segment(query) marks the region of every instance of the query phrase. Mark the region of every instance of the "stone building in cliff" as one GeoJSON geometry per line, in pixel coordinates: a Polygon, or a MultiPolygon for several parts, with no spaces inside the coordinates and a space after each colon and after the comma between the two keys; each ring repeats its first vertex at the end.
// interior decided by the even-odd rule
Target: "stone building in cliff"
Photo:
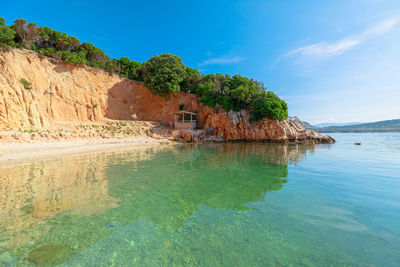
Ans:
{"type": "Polygon", "coordinates": [[[195,129],[197,125],[197,114],[192,112],[186,111],[179,111],[174,113],[174,128],[177,129],[195,129]]]}

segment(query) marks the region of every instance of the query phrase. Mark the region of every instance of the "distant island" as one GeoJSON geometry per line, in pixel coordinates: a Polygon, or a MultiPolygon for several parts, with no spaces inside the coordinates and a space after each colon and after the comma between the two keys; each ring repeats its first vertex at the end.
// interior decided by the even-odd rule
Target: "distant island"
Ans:
{"type": "Polygon", "coordinates": [[[336,123],[331,123],[327,122],[329,123],[323,123],[315,124],[313,125],[320,128],[324,127],[337,126],[346,126],[353,125],[364,124],[368,122],[352,122],[336,123]]]}
{"type": "Polygon", "coordinates": [[[352,133],[375,132],[400,132],[400,119],[392,119],[394,120],[389,120],[367,123],[361,123],[350,125],[336,126],[332,126],[322,127],[314,126],[306,122],[303,122],[304,128],[312,130],[322,133],[352,133]]]}

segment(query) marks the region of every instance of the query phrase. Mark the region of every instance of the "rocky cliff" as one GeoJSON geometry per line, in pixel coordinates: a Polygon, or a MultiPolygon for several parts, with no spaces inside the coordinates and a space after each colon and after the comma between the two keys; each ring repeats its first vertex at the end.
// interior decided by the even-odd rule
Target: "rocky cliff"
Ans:
{"type": "Polygon", "coordinates": [[[209,128],[214,129],[214,135],[225,140],[245,140],[264,141],[264,140],[280,142],[311,142],[332,143],[335,141],[329,136],[324,136],[313,131],[304,129],[301,124],[293,120],[280,121],[267,118],[250,124],[249,119],[250,115],[248,111],[243,110],[239,112],[227,112],[221,111],[217,114],[213,113],[211,109],[208,108],[201,112],[204,123],[204,128],[209,128]]]}
{"type": "Polygon", "coordinates": [[[44,129],[51,127],[55,123],[63,122],[76,123],[101,122],[112,120],[134,120],[155,121],[167,126],[172,126],[173,114],[178,108],[180,104],[184,104],[185,110],[195,111],[199,113],[198,124],[201,129],[218,140],[249,140],[290,141],[334,142],[329,136],[324,136],[304,128],[294,121],[280,121],[269,119],[265,119],[255,123],[249,123],[249,115],[248,111],[234,112],[216,111],[209,107],[199,104],[197,96],[181,93],[164,98],[153,94],[140,82],[128,80],[106,72],[88,67],[74,65],[54,60],[28,50],[2,48],[0,52],[0,128],[5,129],[31,128],[44,129]],[[25,79],[31,83],[32,89],[26,89],[20,79],[25,79]]]}

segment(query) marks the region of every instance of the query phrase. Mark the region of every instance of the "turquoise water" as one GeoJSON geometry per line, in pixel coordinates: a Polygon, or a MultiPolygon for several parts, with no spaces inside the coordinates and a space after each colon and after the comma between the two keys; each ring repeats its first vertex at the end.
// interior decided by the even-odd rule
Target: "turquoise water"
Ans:
{"type": "Polygon", "coordinates": [[[35,162],[22,166],[0,170],[0,263],[4,266],[197,266],[400,266],[400,134],[334,134],[337,144],[327,145],[225,144],[179,145],[120,152],[83,155],[35,162]],[[355,146],[353,142],[362,142],[362,146],[355,146]]]}

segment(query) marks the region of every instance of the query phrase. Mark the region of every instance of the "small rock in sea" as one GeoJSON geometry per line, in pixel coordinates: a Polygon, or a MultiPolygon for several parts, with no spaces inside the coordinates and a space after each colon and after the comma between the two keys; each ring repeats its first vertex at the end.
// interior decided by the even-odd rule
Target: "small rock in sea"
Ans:
{"type": "Polygon", "coordinates": [[[356,142],[355,145],[361,145],[361,143],[360,142],[356,142]]]}

